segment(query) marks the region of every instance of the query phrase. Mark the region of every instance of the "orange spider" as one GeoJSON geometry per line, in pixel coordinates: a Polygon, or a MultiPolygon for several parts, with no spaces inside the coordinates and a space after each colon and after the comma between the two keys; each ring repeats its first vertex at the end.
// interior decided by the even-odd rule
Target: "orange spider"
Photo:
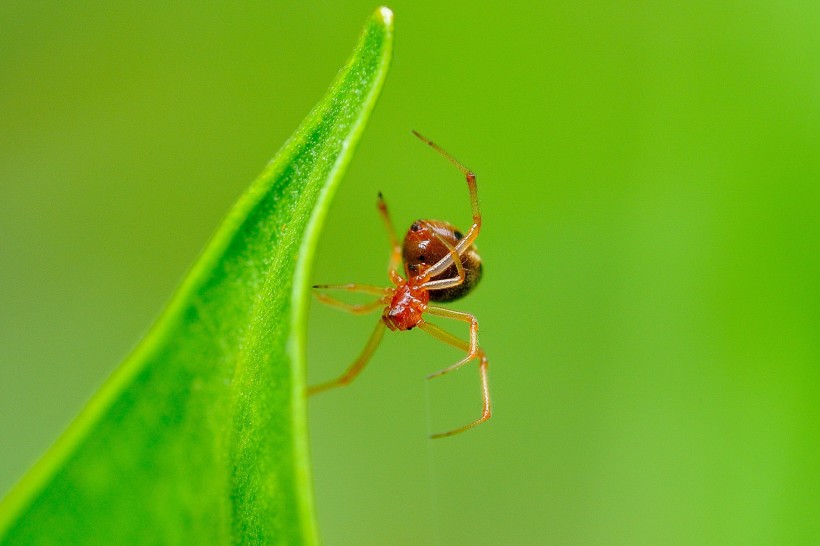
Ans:
{"type": "Polygon", "coordinates": [[[385,288],[360,284],[316,285],[312,288],[365,293],[380,296],[376,301],[364,304],[348,304],[320,292],[314,293],[320,301],[355,314],[364,314],[383,308],[382,316],[363,351],[350,367],[338,378],[309,388],[308,393],[313,394],[332,388],[349,384],[362,370],[377,348],[386,328],[395,331],[411,330],[416,326],[436,338],[465,351],[467,355],[455,364],[427,376],[428,379],[448,373],[474,360],[479,360],[482,396],[482,416],[465,426],[430,436],[436,438],[454,435],[476,426],[491,418],[491,405],[488,382],[488,362],[485,352],[478,346],[478,320],[471,314],[431,305],[429,301],[440,302],[453,301],[469,293],[478,283],[482,274],[481,260],[473,244],[480,231],[481,223],[475,174],[432,141],[413,130],[414,135],[434,149],[454,165],[465,175],[471,199],[473,224],[465,236],[447,221],[419,220],[412,224],[400,247],[381,192],[378,197],[378,208],[389,234],[392,250],[388,271],[393,286],[385,288]],[[470,324],[470,341],[466,342],[423,319],[425,314],[462,321],[470,324]],[[403,258],[406,279],[399,274],[398,265],[403,258]]]}

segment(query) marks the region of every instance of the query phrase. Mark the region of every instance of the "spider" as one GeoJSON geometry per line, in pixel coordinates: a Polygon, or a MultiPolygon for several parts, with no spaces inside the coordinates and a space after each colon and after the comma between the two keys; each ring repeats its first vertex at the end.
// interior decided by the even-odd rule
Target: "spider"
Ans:
{"type": "Polygon", "coordinates": [[[428,379],[438,377],[477,360],[481,379],[482,411],[480,418],[463,426],[441,433],[433,434],[430,438],[440,438],[457,434],[479,425],[491,417],[491,405],[488,382],[488,359],[478,343],[478,323],[476,317],[471,314],[429,304],[429,302],[449,302],[463,297],[476,286],[482,275],[481,259],[473,243],[479,234],[481,223],[475,174],[436,144],[414,130],[414,135],[431,147],[459,169],[465,176],[470,195],[473,223],[465,236],[448,222],[432,220],[417,220],[411,225],[400,247],[382,193],[378,195],[377,206],[389,235],[392,250],[387,273],[393,285],[387,288],[353,283],[337,285],[313,285],[314,289],[364,293],[378,296],[377,300],[363,304],[351,304],[335,299],[322,292],[314,292],[319,301],[355,314],[366,314],[382,308],[382,314],[363,351],[340,377],[308,388],[308,394],[315,394],[331,388],[347,385],[360,373],[375,351],[382,338],[386,328],[395,331],[407,331],[417,327],[434,337],[466,352],[466,356],[454,364],[427,376],[428,379]],[[468,343],[424,319],[425,314],[469,323],[470,338],[468,343]],[[398,271],[401,259],[404,263],[405,279],[398,271]]]}

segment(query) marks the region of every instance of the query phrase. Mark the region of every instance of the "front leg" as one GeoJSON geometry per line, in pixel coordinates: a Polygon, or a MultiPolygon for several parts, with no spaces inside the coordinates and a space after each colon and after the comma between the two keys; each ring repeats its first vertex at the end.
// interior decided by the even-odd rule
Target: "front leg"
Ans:
{"type": "Polygon", "coordinates": [[[481,378],[482,398],[482,412],[481,417],[470,423],[461,427],[444,432],[430,435],[432,439],[447,437],[460,433],[477,426],[490,419],[492,415],[492,407],[488,382],[488,361],[486,356],[482,356],[479,366],[479,370],[481,378]]]}
{"type": "Polygon", "coordinates": [[[445,342],[466,351],[467,355],[463,359],[448,367],[428,375],[427,378],[429,379],[443,375],[461,367],[474,359],[479,355],[480,349],[478,343],[478,322],[475,316],[471,314],[435,306],[428,306],[427,311],[429,314],[466,322],[470,324],[470,339],[469,344],[436,326],[428,324],[429,329],[431,334],[445,342]]]}
{"type": "Polygon", "coordinates": [[[383,320],[380,317],[377,325],[360,356],[354,361],[342,375],[334,380],[312,386],[308,388],[308,396],[333,388],[346,385],[353,381],[363,369],[374,353],[385,332],[386,326],[383,320]]]}

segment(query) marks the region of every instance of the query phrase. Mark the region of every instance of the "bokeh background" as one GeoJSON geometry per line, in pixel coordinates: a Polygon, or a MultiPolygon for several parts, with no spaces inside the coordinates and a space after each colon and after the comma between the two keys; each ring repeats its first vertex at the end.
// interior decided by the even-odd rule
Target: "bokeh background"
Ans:
{"type": "MultiPolygon", "coordinates": [[[[452,307],[476,313],[491,364],[495,417],[487,425],[457,437],[431,442],[426,435],[471,420],[479,414],[478,377],[474,367],[428,383],[423,376],[456,360],[458,353],[419,332],[387,336],[369,368],[353,386],[311,400],[312,449],[321,533],[328,545],[443,544],[813,544],[820,542],[820,151],[820,2],[561,0],[522,4],[401,1],[392,4],[396,19],[395,57],[386,87],[330,214],[316,262],[316,282],[386,282],[387,242],[375,208],[375,193],[383,190],[401,230],[418,216],[469,224],[468,194],[458,172],[410,136],[414,127],[439,142],[478,173],[485,227],[478,241],[487,273],[477,292],[452,307]]],[[[53,440],[149,326],[226,211],[323,93],[352,48],[362,24],[377,4],[291,1],[215,6],[200,3],[4,2],[0,7],[0,492],[6,492],[53,440]]],[[[375,321],[314,305],[310,326],[310,377],[314,383],[340,373],[363,345],[375,321]]]]}

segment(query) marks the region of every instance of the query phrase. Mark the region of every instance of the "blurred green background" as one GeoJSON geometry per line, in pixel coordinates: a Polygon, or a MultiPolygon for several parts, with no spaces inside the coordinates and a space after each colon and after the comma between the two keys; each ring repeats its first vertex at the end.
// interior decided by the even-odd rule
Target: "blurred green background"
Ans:
{"type": "MultiPolygon", "coordinates": [[[[312,448],[320,526],[326,544],[815,544],[820,542],[820,217],[820,6],[818,2],[561,1],[502,6],[495,2],[395,2],[396,50],[386,87],[329,217],[316,264],[315,282],[386,282],[387,243],[374,204],[382,190],[402,231],[416,217],[446,219],[466,228],[470,218],[466,188],[458,172],[411,137],[412,127],[432,137],[478,173],[485,227],[479,240],[486,276],[476,293],[452,307],[476,313],[490,361],[495,417],[488,424],[461,436],[431,442],[426,437],[479,415],[479,380],[474,367],[429,383],[423,376],[456,360],[458,353],[420,333],[387,336],[368,369],[353,386],[311,400],[312,448]]],[[[149,326],[227,209],[319,99],[351,50],[373,3],[281,2],[228,5],[94,2],[69,5],[42,2],[0,3],[0,493],[5,493],[53,440],[149,326]]],[[[313,305],[308,363],[312,383],[338,374],[359,351],[376,321],[313,305]]]]}

